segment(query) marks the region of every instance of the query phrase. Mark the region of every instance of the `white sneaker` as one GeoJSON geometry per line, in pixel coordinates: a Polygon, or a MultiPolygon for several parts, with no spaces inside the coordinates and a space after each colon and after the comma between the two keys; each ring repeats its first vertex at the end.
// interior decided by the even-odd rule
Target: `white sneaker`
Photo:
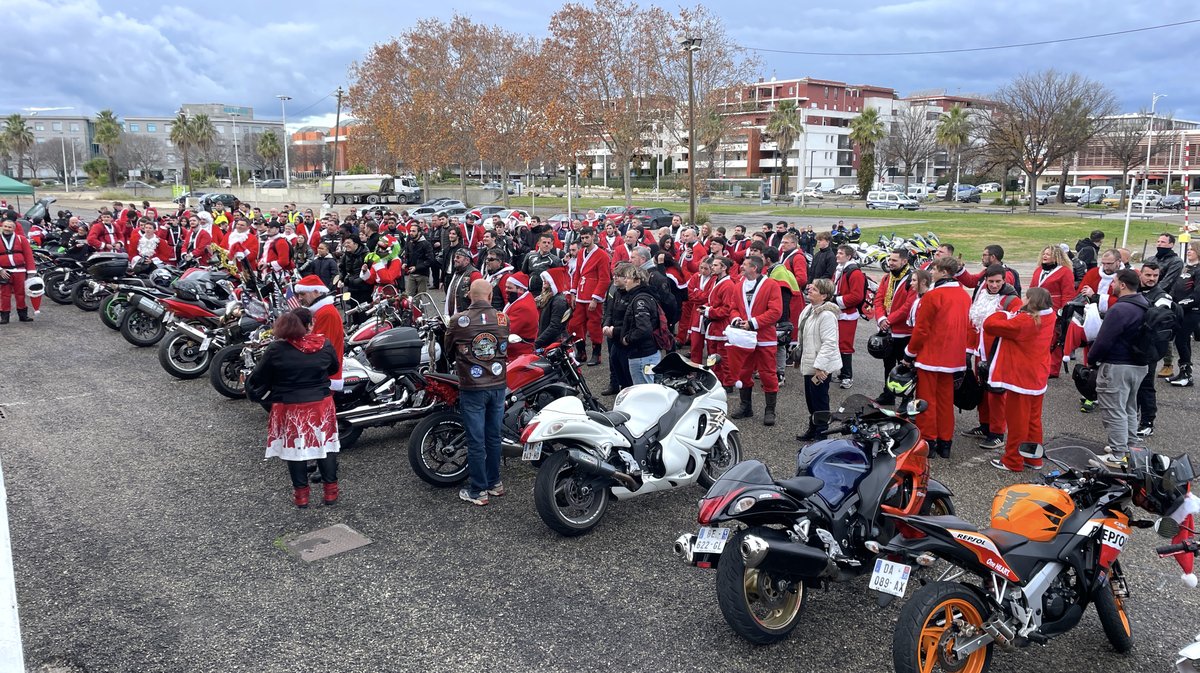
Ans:
{"type": "Polygon", "coordinates": [[[840,389],[850,389],[853,385],[853,378],[845,378],[840,380],[840,389]]]}
{"type": "Polygon", "coordinates": [[[1102,462],[1112,467],[1123,467],[1127,466],[1128,452],[1114,453],[1110,447],[1105,447],[1106,453],[1099,457],[1102,462]]]}

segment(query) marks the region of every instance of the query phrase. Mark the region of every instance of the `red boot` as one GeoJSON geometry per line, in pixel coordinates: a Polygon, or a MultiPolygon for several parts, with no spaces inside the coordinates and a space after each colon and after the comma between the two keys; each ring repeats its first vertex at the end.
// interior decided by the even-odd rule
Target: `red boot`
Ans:
{"type": "Polygon", "coordinates": [[[323,504],[327,506],[336,504],[338,497],[338,482],[324,483],[323,500],[323,504]]]}
{"type": "Polygon", "coordinates": [[[294,489],[294,502],[297,507],[303,509],[308,507],[310,495],[310,487],[306,485],[302,487],[294,489]]]}

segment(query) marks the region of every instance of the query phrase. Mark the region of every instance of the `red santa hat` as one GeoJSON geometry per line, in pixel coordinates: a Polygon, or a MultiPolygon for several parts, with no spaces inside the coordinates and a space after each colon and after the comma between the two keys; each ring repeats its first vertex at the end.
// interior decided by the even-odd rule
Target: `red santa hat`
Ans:
{"type": "Polygon", "coordinates": [[[328,292],[328,288],[320,278],[320,277],[314,274],[310,274],[301,278],[293,287],[294,292],[328,292]]]}
{"type": "Polygon", "coordinates": [[[568,272],[565,267],[555,267],[541,272],[540,276],[545,284],[550,288],[553,294],[565,293],[569,288],[569,281],[568,272]]]}
{"type": "Polygon", "coordinates": [[[529,279],[528,275],[523,272],[516,272],[507,276],[507,283],[514,285],[523,290],[528,290],[529,279]]]}

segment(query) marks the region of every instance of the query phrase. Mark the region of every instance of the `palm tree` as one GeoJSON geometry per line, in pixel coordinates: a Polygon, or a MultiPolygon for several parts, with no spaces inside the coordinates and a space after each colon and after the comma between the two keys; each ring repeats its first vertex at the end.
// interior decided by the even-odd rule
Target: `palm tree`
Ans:
{"type": "Polygon", "coordinates": [[[189,193],[192,191],[192,179],[190,167],[190,154],[193,148],[193,141],[190,121],[185,113],[181,111],[172,123],[169,135],[169,140],[183,156],[183,169],[189,193]]]}
{"type": "MultiPolygon", "coordinates": [[[[936,130],[936,138],[954,158],[954,167],[956,173],[960,159],[959,149],[969,140],[972,128],[970,113],[959,105],[955,105],[941,115],[936,130]]],[[[953,200],[957,192],[957,184],[952,188],[948,188],[945,200],[953,200]]]]}
{"type": "Polygon", "coordinates": [[[4,138],[6,147],[16,154],[18,179],[23,179],[24,157],[26,153],[35,142],[34,135],[22,116],[18,114],[11,114],[5,120],[4,138]]]}
{"type": "Polygon", "coordinates": [[[850,130],[849,139],[860,147],[860,164],[858,174],[858,181],[861,194],[865,198],[873,185],[875,174],[875,149],[885,136],[885,128],[877,108],[867,107],[849,123],[850,130]]]}
{"type": "MultiPolygon", "coordinates": [[[[726,131],[727,121],[717,110],[713,109],[702,115],[699,119],[697,125],[697,144],[706,152],[708,161],[707,178],[715,178],[715,156],[726,131]]],[[[707,192],[706,188],[702,193],[707,192]]]]}
{"type": "Polygon", "coordinates": [[[190,130],[192,141],[192,145],[196,150],[202,154],[207,153],[212,147],[216,138],[217,132],[209,117],[205,114],[199,114],[190,120],[190,130]]]}
{"type": "Polygon", "coordinates": [[[282,148],[278,138],[273,131],[269,131],[260,136],[256,148],[258,153],[266,163],[277,170],[278,168],[278,160],[282,155],[282,148]]]}
{"type": "Polygon", "coordinates": [[[801,123],[800,111],[794,101],[783,101],[772,111],[765,128],[765,134],[776,142],[777,154],[780,158],[780,188],[779,192],[781,196],[787,193],[788,176],[787,165],[787,155],[795,141],[803,131],[801,123]]]}
{"type": "Polygon", "coordinates": [[[104,109],[96,115],[94,138],[108,162],[109,181],[110,185],[115,185],[117,172],[116,151],[121,141],[122,128],[115,114],[109,109],[104,109]]]}

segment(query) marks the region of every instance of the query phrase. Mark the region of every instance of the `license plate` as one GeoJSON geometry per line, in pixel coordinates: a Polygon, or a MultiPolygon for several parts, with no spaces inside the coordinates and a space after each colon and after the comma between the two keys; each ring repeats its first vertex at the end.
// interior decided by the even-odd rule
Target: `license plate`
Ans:
{"type": "Polygon", "coordinates": [[[719,554],[722,552],[730,536],[731,529],[722,527],[700,527],[696,540],[693,546],[693,553],[698,554],[702,553],[719,554]]]}
{"type": "Polygon", "coordinates": [[[911,573],[911,566],[892,562],[882,559],[876,559],[875,566],[869,582],[870,589],[897,596],[903,598],[911,573]]]}
{"type": "Polygon", "coordinates": [[[210,337],[206,336],[201,343],[198,348],[202,352],[207,350],[209,346],[211,341],[210,337]]]}
{"type": "Polygon", "coordinates": [[[524,461],[534,461],[540,459],[542,451],[542,442],[525,443],[521,458],[524,461]]]}

